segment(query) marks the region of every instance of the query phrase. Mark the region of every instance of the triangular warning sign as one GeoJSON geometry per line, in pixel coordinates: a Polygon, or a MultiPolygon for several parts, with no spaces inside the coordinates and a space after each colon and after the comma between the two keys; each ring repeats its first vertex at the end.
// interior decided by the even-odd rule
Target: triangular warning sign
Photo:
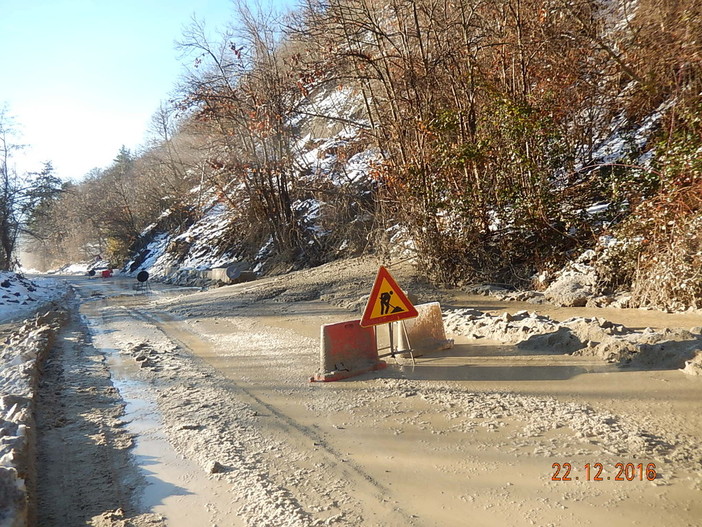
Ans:
{"type": "Polygon", "coordinates": [[[360,323],[362,327],[372,326],[417,317],[418,313],[416,309],[403,292],[390,274],[387,269],[381,266],[376,277],[367,305],[360,323]]]}

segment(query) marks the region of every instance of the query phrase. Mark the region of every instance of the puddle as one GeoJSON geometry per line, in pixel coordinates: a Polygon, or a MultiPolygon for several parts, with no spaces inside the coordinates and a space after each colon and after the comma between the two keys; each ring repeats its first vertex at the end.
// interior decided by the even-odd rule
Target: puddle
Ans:
{"type": "MultiPolygon", "coordinates": [[[[132,456],[146,482],[137,504],[143,512],[150,512],[162,515],[170,527],[191,527],[195,525],[216,525],[216,518],[220,512],[214,504],[221,501],[228,490],[224,484],[208,477],[203,468],[179,455],[171,446],[164,432],[163,421],[152,390],[148,384],[138,378],[139,368],[138,363],[119,353],[111,344],[108,336],[84,315],[93,338],[93,345],[103,353],[106,358],[114,386],[119,392],[126,405],[124,419],[130,432],[136,436],[132,456]]],[[[88,309],[92,311],[98,307],[93,304],[88,309]]]]}

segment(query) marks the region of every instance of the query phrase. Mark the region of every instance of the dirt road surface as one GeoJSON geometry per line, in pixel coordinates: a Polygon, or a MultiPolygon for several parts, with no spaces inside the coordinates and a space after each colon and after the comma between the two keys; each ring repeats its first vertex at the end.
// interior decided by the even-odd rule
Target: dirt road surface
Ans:
{"type": "MultiPolygon", "coordinates": [[[[702,517],[702,458],[698,447],[702,434],[702,379],[686,376],[675,370],[626,370],[590,358],[525,351],[494,342],[458,338],[455,348],[419,358],[416,365],[391,360],[387,369],[338,383],[308,383],[319,366],[319,325],[360,317],[347,308],[358,308],[371,287],[375,272],[373,261],[356,260],[284,276],[202,292],[156,284],[151,294],[133,289],[135,280],[72,278],[76,313],[45,368],[39,414],[39,525],[289,526],[638,525],[699,525],[702,517]]],[[[519,310],[525,306],[433,291],[402,266],[390,269],[401,284],[425,301],[440,300],[446,305],[491,310],[519,310]]],[[[690,327],[702,325],[699,315],[672,315],[634,310],[597,310],[597,315],[634,327],[690,327]]],[[[528,305],[558,318],[588,312],[528,305]]]]}

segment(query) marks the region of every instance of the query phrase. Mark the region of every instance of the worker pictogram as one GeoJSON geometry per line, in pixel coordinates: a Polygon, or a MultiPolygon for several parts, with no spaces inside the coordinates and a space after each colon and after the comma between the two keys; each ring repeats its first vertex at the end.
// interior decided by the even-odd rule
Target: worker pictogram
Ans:
{"type": "Polygon", "coordinates": [[[369,300],[360,323],[361,327],[366,327],[381,324],[417,317],[418,313],[415,308],[390,274],[386,268],[381,266],[376,277],[369,300]]]}

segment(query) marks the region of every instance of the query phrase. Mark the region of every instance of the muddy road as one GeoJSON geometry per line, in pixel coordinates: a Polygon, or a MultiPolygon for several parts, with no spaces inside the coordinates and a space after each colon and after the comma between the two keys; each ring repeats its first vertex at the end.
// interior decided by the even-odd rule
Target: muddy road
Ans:
{"type": "MultiPolygon", "coordinates": [[[[327,525],[369,526],[554,525],[698,525],[702,514],[702,464],[698,445],[702,435],[702,380],[673,370],[625,370],[592,358],[533,351],[527,354],[501,343],[459,337],[455,348],[417,359],[417,365],[402,360],[379,372],[336,383],[308,383],[319,364],[319,325],[359,317],[347,308],[370,289],[375,271],[366,264],[353,263],[202,292],[156,284],[152,294],[133,290],[133,280],[70,278],[75,294],[74,319],[63,332],[42,382],[39,422],[39,525],[300,526],[327,525]]],[[[699,315],[671,315],[629,310],[598,310],[598,314],[631,326],[687,327],[702,325],[699,315]]],[[[489,310],[518,310],[524,306],[455,295],[440,298],[446,304],[489,310]]],[[[528,306],[567,318],[572,310],[528,306]]],[[[411,278],[393,272],[400,283],[412,283],[411,278]]],[[[422,288],[423,301],[434,293],[422,288]]]]}

